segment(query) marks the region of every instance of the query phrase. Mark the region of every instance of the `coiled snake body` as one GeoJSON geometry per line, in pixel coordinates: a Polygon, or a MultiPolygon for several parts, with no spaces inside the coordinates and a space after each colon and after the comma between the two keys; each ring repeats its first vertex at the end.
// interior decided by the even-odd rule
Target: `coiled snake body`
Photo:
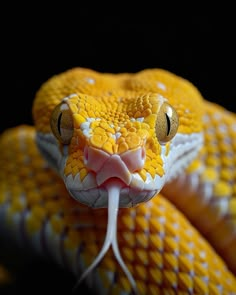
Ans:
{"type": "Polygon", "coordinates": [[[133,291],[142,294],[236,294],[236,187],[235,183],[236,147],[236,116],[222,107],[203,99],[199,91],[188,81],[163,69],[148,69],[135,73],[109,74],[78,67],[54,76],[43,84],[36,94],[33,106],[33,116],[36,127],[23,125],[5,131],[0,139],[0,226],[2,234],[11,234],[20,245],[27,245],[42,254],[47,253],[81,280],[75,285],[75,291],[82,280],[99,287],[96,294],[129,294],[133,291]]]}

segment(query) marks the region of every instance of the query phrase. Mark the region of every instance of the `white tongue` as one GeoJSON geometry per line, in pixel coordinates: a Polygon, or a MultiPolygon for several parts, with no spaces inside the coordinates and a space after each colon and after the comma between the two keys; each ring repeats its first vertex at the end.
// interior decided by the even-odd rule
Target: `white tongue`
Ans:
{"type": "Polygon", "coordinates": [[[84,272],[75,286],[74,289],[76,289],[79,285],[95,268],[100,262],[107,252],[111,245],[116,259],[126,275],[131,285],[134,292],[137,293],[136,284],[131,274],[125,264],[120,254],[117,242],[117,218],[119,207],[120,189],[121,191],[122,184],[119,180],[114,179],[114,180],[107,182],[106,187],[108,194],[108,218],[107,229],[105,239],[102,248],[97,256],[92,263],[84,272]]]}

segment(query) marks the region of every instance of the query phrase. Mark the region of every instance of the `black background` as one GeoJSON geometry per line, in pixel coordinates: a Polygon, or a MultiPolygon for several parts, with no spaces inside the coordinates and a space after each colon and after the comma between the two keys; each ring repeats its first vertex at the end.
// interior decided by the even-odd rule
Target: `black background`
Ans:
{"type": "Polygon", "coordinates": [[[206,99],[217,102],[234,111],[234,101],[236,96],[235,85],[235,68],[236,64],[235,49],[235,33],[236,29],[233,13],[234,9],[226,6],[200,7],[193,4],[189,7],[175,7],[167,2],[165,6],[157,2],[157,7],[141,6],[137,11],[124,7],[112,6],[102,10],[91,3],[84,7],[68,4],[58,9],[58,5],[50,8],[46,6],[24,7],[15,4],[6,11],[6,17],[1,29],[1,53],[1,87],[0,132],[7,128],[23,123],[32,123],[31,110],[32,103],[35,93],[43,82],[51,76],[72,67],[77,66],[89,67],[99,71],[116,72],[128,71],[133,72],[146,68],[160,67],[174,72],[188,79],[197,86],[206,99]]]}
{"type": "MultiPolygon", "coordinates": [[[[8,8],[2,9],[1,40],[1,78],[0,133],[7,128],[22,124],[32,124],[31,109],[33,98],[40,85],[51,76],[72,67],[78,66],[87,67],[104,72],[134,72],[147,68],[161,67],[171,71],[188,79],[196,85],[206,99],[219,103],[232,111],[236,111],[234,104],[236,96],[235,75],[236,57],[234,9],[225,5],[216,8],[216,4],[207,7],[197,5],[191,1],[191,7],[179,7],[167,2],[165,6],[156,1],[154,8],[147,3],[141,2],[140,8],[135,4],[130,3],[130,8],[112,2],[103,8],[91,2],[83,7],[81,3],[68,2],[49,7],[45,4],[28,4],[24,7],[22,3],[10,3],[8,8]]],[[[54,291],[67,290],[71,283],[66,274],[45,264],[41,267],[37,264],[33,266],[29,265],[19,276],[17,288],[26,294],[32,292],[31,281],[34,290],[41,292],[49,289],[54,291]]]]}

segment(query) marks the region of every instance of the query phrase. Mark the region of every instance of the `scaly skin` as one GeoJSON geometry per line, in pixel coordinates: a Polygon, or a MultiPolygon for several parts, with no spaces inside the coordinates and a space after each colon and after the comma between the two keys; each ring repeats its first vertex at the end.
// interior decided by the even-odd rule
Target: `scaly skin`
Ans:
{"type": "Polygon", "coordinates": [[[232,271],[236,274],[236,188],[235,184],[236,180],[235,167],[236,159],[235,155],[236,143],[236,116],[216,104],[205,102],[204,128],[205,132],[205,144],[197,159],[188,167],[188,173],[177,179],[163,189],[163,194],[181,210],[185,215],[200,231],[208,240],[226,261],[232,271]]]}
{"type": "MultiPolygon", "coordinates": [[[[148,70],[142,72],[134,80],[126,78],[131,74],[120,74],[120,80],[107,76],[114,97],[135,92],[150,93],[154,92],[156,74],[163,83],[158,92],[169,98],[178,112],[180,119],[179,131],[188,134],[204,130],[205,143],[198,156],[186,170],[149,201],[132,208],[123,208],[119,210],[118,223],[118,242],[121,254],[136,282],[140,294],[236,294],[235,197],[235,175],[234,171],[236,142],[235,129],[236,119],[234,115],[215,105],[204,101],[195,87],[186,81],[179,87],[179,78],[164,71],[154,72],[148,70]],[[118,85],[125,85],[124,81],[129,84],[125,90],[119,89],[118,85]],[[164,90],[163,85],[170,86],[164,90]]],[[[78,77],[75,69],[62,76],[55,76],[39,90],[33,110],[36,128],[24,125],[4,131],[0,140],[0,180],[0,231],[13,237],[22,245],[28,245],[41,253],[46,253],[78,277],[85,268],[90,265],[102,246],[107,224],[107,210],[90,208],[73,199],[68,193],[62,180],[50,167],[39,152],[35,142],[36,130],[40,132],[51,132],[49,122],[50,114],[60,98],[76,92],[91,95],[102,95],[107,89],[107,82],[96,73],[88,69],[84,72],[98,81],[96,85],[85,83],[77,90],[74,82],[78,77]]],[[[114,258],[113,253],[109,251],[93,274],[92,283],[99,287],[101,294],[130,294],[131,286],[127,278],[114,258]]],[[[114,150],[123,152],[138,143],[137,136],[142,136],[143,132],[140,127],[138,132],[126,131],[120,144],[116,146],[104,137],[92,136],[91,145],[110,152],[114,150]]],[[[94,112],[84,104],[77,122],[94,112]]],[[[64,172],[83,170],[83,176],[87,173],[85,167],[72,167],[70,159],[64,172]]],[[[148,147],[153,151],[158,150],[158,141],[149,139],[148,147]]],[[[143,116],[151,111],[149,104],[140,115],[136,113],[136,117],[143,116]]],[[[157,155],[152,158],[149,150],[149,164],[158,162],[157,155]]],[[[145,174],[149,168],[147,163],[140,175],[145,179],[145,174]]],[[[133,106],[130,112],[140,112],[140,106],[133,106]]],[[[70,149],[72,155],[76,151],[72,141],[70,149]]],[[[99,105],[95,110],[99,113],[99,105]]],[[[156,172],[161,174],[159,167],[156,172]]],[[[96,130],[101,133],[101,128],[96,130]]]]}

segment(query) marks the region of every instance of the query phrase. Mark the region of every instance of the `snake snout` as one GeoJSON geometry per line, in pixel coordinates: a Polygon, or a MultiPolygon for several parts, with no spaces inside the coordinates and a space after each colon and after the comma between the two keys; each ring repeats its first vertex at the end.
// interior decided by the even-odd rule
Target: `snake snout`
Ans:
{"type": "Polygon", "coordinates": [[[129,171],[133,173],[142,169],[144,165],[145,161],[146,155],[144,147],[140,147],[134,150],[128,150],[128,151],[121,154],[120,156],[122,160],[126,165],[129,170],[129,171]]]}
{"type": "Polygon", "coordinates": [[[130,150],[120,155],[118,154],[109,154],[103,151],[93,147],[86,147],[84,154],[84,162],[87,168],[92,171],[96,173],[96,178],[98,186],[102,184],[110,178],[118,178],[123,181],[127,185],[129,185],[132,179],[132,174],[139,170],[143,168],[145,161],[145,156],[146,156],[144,148],[140,147],[134,150],[130,150]]]}

